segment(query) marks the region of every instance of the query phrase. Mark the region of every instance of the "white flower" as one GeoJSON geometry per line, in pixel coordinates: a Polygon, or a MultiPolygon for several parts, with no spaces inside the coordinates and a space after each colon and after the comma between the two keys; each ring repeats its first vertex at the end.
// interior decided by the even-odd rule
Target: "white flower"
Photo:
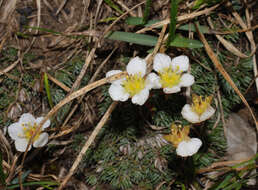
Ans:
{"type": "Polygon", "coordinates": [[[181,87],[187,87],[191,86],[194,82],[194,77],[190,74],[186,73],[182,73],[187,71],[189,67],[189,59],[187,56],[183,55],[176,57],[172,59],[168,56],[164,54],[159,53],[155,55],[153,68],[158,74],[159,75],[153,74],[157,76],[152,76],[152,80],[154,81],[153,86],[153,88],[160,89],[158,88],[163,88],[164,93],[168,93],[167,94],[179,92],[181,89],[181,87]]]}
{"type": "MultiPolygon", "coordinates": [[[[8,128],[8,133],[11,138],[15,141],[15,146],[17,150],[21,152],[25,152],[27,146],[29,141],[33,134],[36,130],[39,124],[43,119],[43,117],[39,117],[35,119],[34,116],[29,113],[24,113],[20,118],[18,122],[11,124],[8,128]]],[[[32,141],[34,147],[43,147],[48,141],[48,133],[44,132],[42,134],[41,130],[34,138],[32,141]]],[[[47,120],[43,125],[41,129],[42,130],[50,126],[50,120],[47,120]]],[[[32,149],[30,145],[29,150],[32,149]]]]}
{"type": "Polygon", "coordinates": [[[197,153],[202,144],[201,140],[197,138],[192,138],[189,140],[185,141],[181,141],[178,145],[177,149],[176,150],[177,155],[184,157],[191,156],[196,153],[197,153]]]}
{"type": "MultiPolygon", "coordinates": [[[[146,101],[147,100],[149,95],[149,90],[153,87],[152,82],[155,78],[155,75],[153,78],[153,73],[149,74],[146,78],[146,73],[147,67],[146,62],[145,60],[138,57],[134,57],[136,58],[131,59],[126,68],[128,75],[127,77],[117,80],[112,82],[110,87],[109,89],[109,93],[111,97],[114,101],[123,101],[121,102],[127,101],[131,96],[132,100],[132,103],[140,105],[143,105],[146,101]]],[[[119,73],[123,71],[120,70],[112,70],[107,73],[106,72],[106,77],[110,77],[111,76],[119,73]]]]}
{"type": "Polygon", "coordinates": [[[177,155],[184,157],[189,156],[191,156],[197,152],[199,152],[198,151],[202,144],[201,140],[197,138],[191,138],[188,136],[190,131],[190,127],[189,126],[185,126],[172,124],[171,127],[171,133],[162,137],[169,142],[173,144],[174,147],[176,147],[176,151],[177,155]]]}
{"type": "Polygon", "coordinates": [[[199,123],[204,121],[208,119],[215,113],[215,109],[214,108],[210,106],[212,99],[212,97],[210,96],[204,98],[204,100],[202,96],[193,95],[192,100],[192,105],[186,104],[183,108],[181,112],[182,115],[184,119],[185,119],[192,123],[199,123]]]}

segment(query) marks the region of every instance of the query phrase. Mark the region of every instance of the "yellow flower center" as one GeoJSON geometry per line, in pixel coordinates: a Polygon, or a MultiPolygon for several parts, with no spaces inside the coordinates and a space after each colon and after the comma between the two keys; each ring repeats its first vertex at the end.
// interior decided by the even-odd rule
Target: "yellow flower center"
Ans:
{"type": "Polygon", "coordinates": [[[177,71],[179,71],[179,67],[178,66],[176,70],[174,70],[170,67],[164,69],[162,69],[164,70],[159,73],[160,77],[160,81],[162,85],[163,88],[172,88],[174,86],[178,85],[180,82],[181,74],[182,73],[177,71]]]}
{"type": "Polygon", "coordinates": [[[141,75],[141,73],[138,74],[130,75],[125,78],[127,79],[123,82],[123,86],[126,92],[130,94],[131,97],[137,94],[142,90],[143,90],[146,84],[145,85],[145,80],[141,75]]]}
{"type": "Polygon", "coordinates": [[[190,128],[191,127],[187,126],[182,127],[182,125],[178,125],[172,124],[171,127],[171,134],[167,135],[164,136],[165,140],[166,140],[172,143],[174,147],[177,147],[179,143],[183,141],[187,141],[191,139],[190,138],[188,135],[190,130],[190,128]]]}
{"type": "Polygon", "coordinates": [[[193,93],[192,102],[193,102],[191,107],[193,111],[199,115],[199,116],[203,114],[207,109],[210,105],[212,100],[212,96],[210,96],[203,98],[202,96],[198,96],[194,94],[193,93]]]}
{"type": "MultiPolygon", "coordinates": [[[[35,122],[32,126],[31,123],[25,123],[27,124],[22,124],[23,130],[23,137],[24,137],[28,140],[30,139],[36,130],[37,129],[37,125],[35,122]]],[[[40,134],[41,133],[37,133],[33,139],[32,138],[32,142],[33,142],[39,138],[40,134]]]]}

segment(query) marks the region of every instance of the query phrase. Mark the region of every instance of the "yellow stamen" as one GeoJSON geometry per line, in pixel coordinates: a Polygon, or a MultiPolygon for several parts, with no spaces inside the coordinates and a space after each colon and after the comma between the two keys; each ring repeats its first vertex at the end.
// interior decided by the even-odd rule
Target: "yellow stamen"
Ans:
{"type": "Polygon", "coordinates": [[[178,72],[179,68],[178,66],[176,70],[174,70],[170,67],[164,69],[162,69],[164,70],[159,73],[160,77],[160,81],[162,85],[163,88],[172,88],[174,86],[178,85],[180,83],[181,73],[182,72],[178,72]]]}
{"type": "Polygon", "coordinates": [[[130,75],[125,78],[127,79],[123,82],[123,86],[126,92],[130,94],[131,97],[137,94],[142,90],[144,89],[145,85],[145,79],[141,76],[140,72],[139,74],[130,75]]]}
{"type": "Polygon", "coordinates": [[[210,96],[203,98],[202,96],[198,96],[194,94],[193,93],[192,102],[193,102],[191,107],[193,111],[199,115],[199,116],[203,114],[207,109],[210,105],[212,100],[212,96],[210,96]]]}
{"type": "Polygon", "coordinates": [[[167,135],[164,136],[164,139],[172,143],[174,147],[177,147],[179,143],[183,141],[187,141],[190,140],[189,136],[188,136],[190,129],[190,128],[191,127],[187,126],[182,127],[182,125],[178,125],[172,124],[171,127],[171,134],[167,135]]]}
{"type": "MultiPolygon", "coordinates": [[[[31,123],[26,123],[28,124],[22,124],[24,137],[28,140],[30,139],[36,130],[37,129],[37,125],[35,122],[32,126],[31,123]]],[[[39,138],[40,134],[41,133],[37,133],[36,136],[32,139],[32,143],[33,142],[39,138]]]]}

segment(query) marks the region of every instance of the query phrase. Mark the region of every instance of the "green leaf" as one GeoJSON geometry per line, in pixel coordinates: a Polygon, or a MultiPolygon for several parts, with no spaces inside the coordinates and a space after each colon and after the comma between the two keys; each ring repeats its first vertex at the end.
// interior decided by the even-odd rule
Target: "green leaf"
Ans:
{"type": "MultiPolygon", "coordinates": [[[[178,28],[178,29],[186,31],[190,31],[188,30],[195,32],[196,32],[196,28],[195,28],[194,24],[185,24],[187,25],[183,25],[178,28]]],[[[198,27],[201,33],[205,33],[209,34],[210,32],[209,28],[208,27],[203,25],[199,25],[199,27],[198,27]]]]}
{"type": "Polygon", "coordinates": [[[231,167],[234,169],[245,166],[249,165],[253,165],[257,159],[258,157],[258,152],[252,159],[242,162],[231,167]]]}
{"type": "Polygon", "coordinates": [[[99,21],[97,22],[102,23],[108,23],[108,22],[116,20],[118,17],[108,17],[103,19],[102,19],[99,21]]]}
{"type": "MultiPolygon", "coordinates": [[[[152,36],[150,35],[133,33],[116,31],[114,32],[112,32],[106,36],[108,39],[115,40],[123,41],[136,44],[148,46],[155,46],[157,42],[158,38],[159,37],[152,36]]],[[[175,39],[168,45],[171,46],[188,48],[202,48],[203,46],[203,44],[199,41],[186,38],[176,35],[175,39]]]]}
{"type": "Polygon", "coordinates": [[[146,24],[150,13],[150,9],[152,1],[153,0],[146,0],[145,8],[144,11],[143,20],[142,24],[146,24]]]}
{"type": "Polygon", "coordinates": [[[48,101],[51,108],[53,107],[53,103],[52,98],[50,91],[50,87],[49,86],[47,73],[44,73],[44,82],[45,88],[47,95],[48,101]]]}
{"type": "Polygon", "coordinates": [[[178,35],[176,35],[175,39],[168,45],[172,46],[186,48],[192,48],[190,49],[198,48],[202,48],[203,46],[203,45],[200,41],[186,38],[184,37],[182,37],[178,35]]]}
{"type": "Polygon", "coordinates": [[[205,0],[196,0],[194,3],[193,9],[197,9],[200,8],[201,5],[205,3],[205,0]]]}
{"type": "MultiPolygon", "coordinates": [[[[23,183],[26,178],[31,172],[31,170],[27,170],[29,171],[24,172],[21,177],[22,181],[23,183]]],[[[14,185],[15,184],[19,184],[19,177],[16,177],[16,178],[12,180],[10,184],[14,185]]]]}
{"type": "Polygon", "coordinates": [[[168,47],[170,43],[175,39],[176,35],[175,36],[176,27],[177,11],[178,5],[176,0],[171,0],[170,7],[170,18],[169,33],[167,44],[168,47]]]}
{"type": "Polygon", "coordinates": [[[155,46],[155,45],[157,42],[158,38],[154,36],[143,34],[139,34],[126,32],[114,31],[116,32],[112,32],[107,38],[113,40],[118,40],[127,42],[141,45],[150,46],[155,46]]]}
{"type": "Polygon", "coordinates": [[[24,28],[29,29],[38,30],[44,32],[51,33],[57,35],[62,35],[62,33],[61,32],[57,32],[53,30],[45,28],[36,27],[32,26],[24,26],[24,28]]]}
{"type": "Polygon", "coordinates": [[[112,0],[104,0],[105,2],[106,3],[112,8],[121,14],[123,14],[123,11],[119,9],[120,8],[116,5],[114,3],[112,0]]]}
{"type": "Polygon", "coordinates": [[[230,182],[233,176],[233,174],[229,174],[229,175],[225,177],[225,179],[213,190],[218,190],[222,189],[227,186],[230,182]]]}
{"type": "MultiPolygon", "coordinates": [[[[126,20],[126,24],[131,25],[142,25],[143,21],[143,18],[141,17],[128,17],[126,20]]],[[[146,21],[148,22],[143,25],[147,27],[152,25],[153,24],[160,22],[159,20],[148,20],[150,21],[146,21]]]]}
{"type": "MultiPolygon", "coordinates": [[[[51,181],[37,181],[35,182],[29,182],[23,183],[23,186],[31,186],[38,185],[43,186],[49,189],[53,189],[48,187],[49,186],[57,186],[58,184],[57,182],[51,181]]],[[[7,189],[14,189],[20,187],[20,185],[18,184],[13,184],[15,185],[11,185],[6,188],[7,189]]]]}

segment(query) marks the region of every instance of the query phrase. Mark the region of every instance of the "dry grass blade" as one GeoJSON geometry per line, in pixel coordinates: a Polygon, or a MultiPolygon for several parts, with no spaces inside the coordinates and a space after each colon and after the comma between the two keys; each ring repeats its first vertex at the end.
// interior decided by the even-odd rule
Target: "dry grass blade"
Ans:
{"type": "MultiPolygon", "coordinates": [[[[248,29],[248,27],[244,22],[240,16],[236,11],[233,11],[232,13],[236,20],[243,29],[248,29]]],[[[249,31],[245,32],[245,33],[248,39],[251,44],[252,51],[255,51],[256,47],[252,31],[249,31]]],[[[253,55],[253,66],[254,76],[257,76],[258,74],[256,61],[256,57],[257,56],[253,55]]],[[[246,13],[247,21],[250,23],[249,13],[247,7],[246,9],[246,13]]],[[[258,94],[258,78],[255,79],[257,92],[258,94]]],[[[228,7],[233,5],[229,2],[227,2],[228,7]]],[[[257,126],[257,123],[256,124],[257,126]]]]}
{"type": "Polygon", "coordinates": [[[74,172],[77,168],[82,159],[84,154],[85,154],[89,147],[93,142],[99,132],[104,125],[107,121],[112,112],[115,108],[118,103],[119,102],[113,102],[108,109],[97,125],[92,133],[89,138],[84,145],[81,151],[77,157],[75,161],[69,171],[69,173],[68,173],[59,187],[58,190],[62,190],[63,189],[70,178],[74,173],[74,172]]]}
{"type": "Polygon", "coordinates": [[[6,5],[4,9],[4,12],[2,12],[0,22],[3,23],[7,23],[7,21],[8,17],[12,14],[16,7],[17,0],[11,0],[13,1],[9,1],[6,5]]]}
{"type": "Polygon", "coordinates": [[[58,15],[60,12],[64,7],[67,2],[67,0],[63,0],[55,14],[56,15],[58,15]]]}
{"type": "MultiPolygon", "coordinates": [[[[88,85],[84,87],[79,90],[74,92],[61,101],[55,106],[51,109],[45,117],[40,123],[37,127],[30,139],[25,152],[23,155],[22,162],[21,161],[21,166],[22,168],[27,154],[28,152],[28,148],[32,143],[32,139],[36,136],[34,135],[38,134],[42,127],[45,122],[56,113],[57,113],[58,110],[66,104],[78,97],[84,94],[85,94],[91,90],[95,89],[95,88],[119,79],[126,76],[127,74],[126,72],[122,72],[122,73],[117,74],[107,78],[104,78],[88,85]]],[[[21,173],[20,174],[21,176],[21,173]]]]}
{"type": "Polygon", "coordinates": [[[0,76],[3,75],[5,74],[3,73],[6,73],[13,69],[22,59],[18,58],[20,59],[17,60],[12,64],[6,68],[2,71],[0,72],[0,76]]]}
{"type": "Polygon", "coordinates": [[[71,89],[64,84],[53,77],[49,74],[47,74],[48,78],[57,85],[67,92],[71,91],[69,90],[71,89]]]}
{"type": "Polygon", "coordinates": [[[203,42],[205,49],[208,55],[212,61],[214,65],[222,75],[225,79],[231,86],[234,90],[239,96],[245,105],[248,109],[251,114],[252,117],[256,125],[257,132],[258,130],[258,126],[255,115],[254,114],[248,103],[240,91],[232,80],[229,75],[223,67],[217,58],[215,54],[209,45],[203,34],[200,32],[198,27],[196,23],[195,24],[196,29],[201,41],[203,42]]]}
{"type": "MultiPolygon", "coordinates": [[[[239,51],[233,44],[226,40],[221,36],[217,34],[215,35],[217,39],[221,42],[226,49],[235,55],[241,58],[248,58],[248,56],[239,51]]],[[[207,20],[211,28],[214,29],[214,27],[210,17],[207,20]]]]}
{"type": "Polygon", "coordinates": [[[232,31],[214,31],[216,30],[209,32],[212,34],[217,34],[224,35],[229,34],[240,33],[252,31],[258,28],[258,25],[254,25],[256,26],[253,26],[249,28],[244,29],[240,29],[232,31]]]}
{"type": "Polygon", "coordinates": [[[217,167],[230,166],[234,164],[238,164],[244,162],[246,162],[254,158],[252,157],[254,156],[250,157],[246,159],[237,160],[227,161],[218,162],[214,163],[211,165],[205,168],[200,169],[196,172],[199,174],[211,171],[215,168],[217,167]]]}
{"type": "MultiPolygon", "coordinates": [[[[211,7],[200,11],[195,12],[188,14],[182,15],[177,17],[177,22],[185,21],[186,20],[190,20],[194,18],[205,14],[207,15],[209,14],[218,7],[221,5],[219,4],[216,5],[211,7]]],[[[142,29],[136,32],[137,33],[144,33],[144,32],[152,30],[154,28],[160,27],[166,24],[169,24],[170,23],[170,19],[168,19],[170,18],[166,19],[160,22],[153,24],[150,26],[142,29]]]]}

